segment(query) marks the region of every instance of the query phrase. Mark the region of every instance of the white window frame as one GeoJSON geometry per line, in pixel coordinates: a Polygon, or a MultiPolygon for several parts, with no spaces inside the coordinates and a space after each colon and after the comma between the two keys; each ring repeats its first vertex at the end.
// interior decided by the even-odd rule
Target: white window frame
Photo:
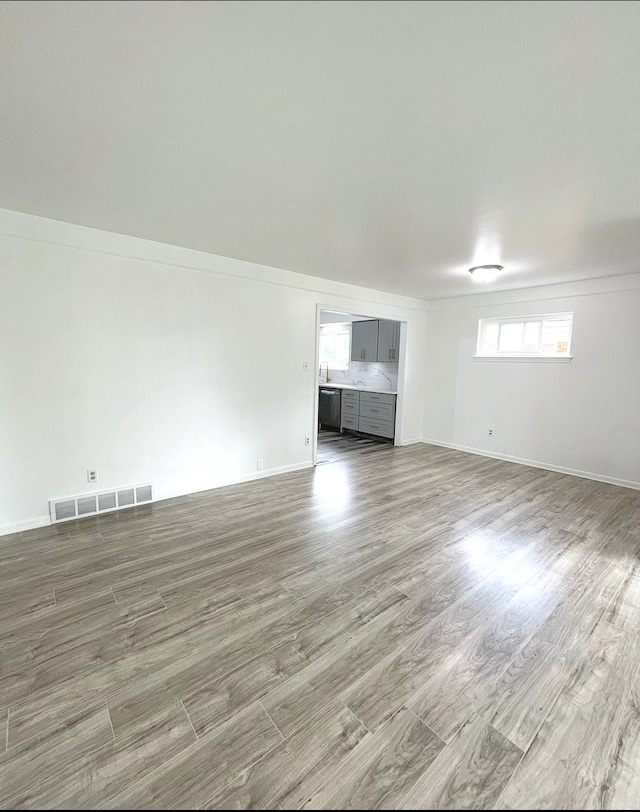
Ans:
{"type": "Polygon", "coordinates": [[[572,360],[571,347],[573,320],[573,312],[562,312],[556,313],[541,314],[507,317],[500,317],[480,319],[478,323],[478,330],[475,360],[510,360],[519,361],[568,362],[572,360]],[[566,321],[570,322],[567,353],[545,353],[538,351],[527,352],[519,351],[515,352],[499,351],[489,353],[483,350],[484,339],[487,325],[494,324],[499,324],[497,346],[500,347],[500,332],[503,325],[522,323],[524,328],[525,324],[535,323],[539,324],[539,337],[541,335],[544,322],[555,321],[566,321]]]}

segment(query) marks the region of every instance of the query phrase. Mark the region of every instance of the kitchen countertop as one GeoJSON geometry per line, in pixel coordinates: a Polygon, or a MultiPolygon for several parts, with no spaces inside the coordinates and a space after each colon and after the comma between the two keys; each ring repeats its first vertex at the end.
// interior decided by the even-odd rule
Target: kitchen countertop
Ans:
{"type": "Polygon", "coordinates": [[[347,389],[367,392],[382,393],[386,394],[397,395],[397,391],[392,389],[384,388],[380,386],[353,385],[330,382],[318,382],[318,386],[324,386],[328,388],[347,389]]]}

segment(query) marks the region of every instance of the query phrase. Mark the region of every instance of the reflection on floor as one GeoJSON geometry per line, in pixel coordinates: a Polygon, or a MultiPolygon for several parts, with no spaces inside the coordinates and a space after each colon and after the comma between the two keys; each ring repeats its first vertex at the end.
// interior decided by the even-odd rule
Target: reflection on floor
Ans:
{"type": "Polygon", "coordinates": [[[348,433],[341,434],[335,431],[320,429],[318,435],[318,450],[316,462],[320,464],[339,461],[356,454],[360,456],[393,448],[392,444],[384,440],[379,440],[369,437],[363,437],[348,433]]]}
{"type": "Polygon", "coordinates": [[[106,514],[0,537],[0,809],[612,809],[635,809],[640,795],[640,637],[639,491],[424,444],[372,447],[366,453],[346,454],[341,461],[106,514]]]}

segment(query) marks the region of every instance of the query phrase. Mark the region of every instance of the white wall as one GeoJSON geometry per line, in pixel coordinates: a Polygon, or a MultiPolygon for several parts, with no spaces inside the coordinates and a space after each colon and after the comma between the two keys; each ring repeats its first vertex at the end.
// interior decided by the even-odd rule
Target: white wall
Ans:
{"type": "Polygon", "coordinates": [[[431,302],[429,311],[422,439],[433,442],[633,486],[640,487],[640,274],[569,284],[431,302]],[[555,312],[574,311],[571,363],[474,360],[479,318],[555,312]],[[488,437],[488,427],[493,428],[493,437],[488,437]]]}
{"type": "Polygon", "coordinates": [[[48,523],[48,499],[91,491],[85,470],[98,468],[100,489],[153,480],[160,499],[256,477],[256,458],[264,458],[265,474],[311,465],[312,448],[304,446],[304,436],[314,432],[316,307],[360,313],[407,322],[400,348],[406,362],[398,384],[402,416],[398,432],[403,444],[422,439],[640,487],[640,275],[427,303],[185,249],[0,210],[0,534],[48,523]],[[568,364],[473,361],[478,321],[481,317],[574,310],[573,361],[568,364]]]}
{"type": "Polygon", "coordinates": [[[313,434],[316,385],[316,304],[353,312],[371,313],[407,322],[404,411],[400,435],[403,443],[419,439],[422,404],[426,305],[418,301],[194,251],[0,210],[0,534],[48,523],[48,499],[152,480],[158,500],[256,477],[256,459],[261,457],[267,474],[312,465],[312,448],[304,445],[304,436],[313,434]],[[86,483],[86,469],[96,467],[100,475],[97,488],[86,483]]]}

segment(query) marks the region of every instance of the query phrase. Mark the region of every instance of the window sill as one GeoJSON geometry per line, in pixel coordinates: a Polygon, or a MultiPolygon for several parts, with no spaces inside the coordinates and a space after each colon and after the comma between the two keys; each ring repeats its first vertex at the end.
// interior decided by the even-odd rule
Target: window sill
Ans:
{"type": "Polygon", "coordinates": [[[477,361],[490,361],[525,362],[529,363],[534,362],[569,363],[573,359],[573,355],[565,356],[530,356],[524,355],[502,356],[488,356],[474,355],[473,359],[477,361]]]}

